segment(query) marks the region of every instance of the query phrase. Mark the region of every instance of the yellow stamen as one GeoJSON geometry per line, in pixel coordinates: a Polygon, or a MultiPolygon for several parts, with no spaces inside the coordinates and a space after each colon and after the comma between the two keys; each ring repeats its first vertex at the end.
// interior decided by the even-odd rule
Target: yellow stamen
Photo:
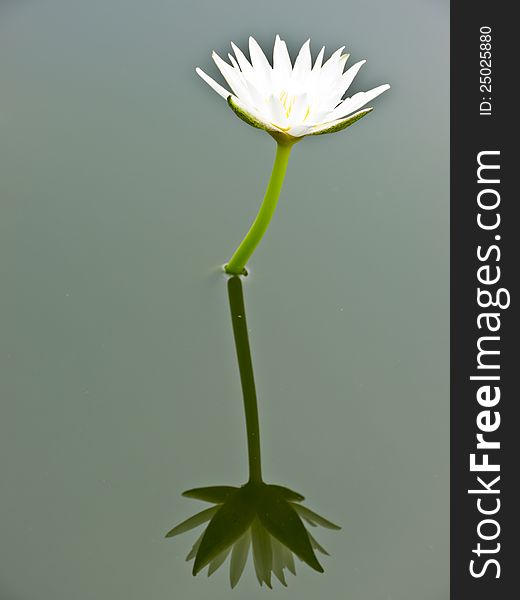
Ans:
{"type": "MultiPolygon", "coordinates": [[[[286,90],[282,90],[279,97],[285,113],[286,118],[289,118],[296,101],[297,95],[290,96],[286,90]]],[[[305,116],[302,118],[304,122],[309,116],[311,109],[310,104],[306,110],[305,116]]]]}

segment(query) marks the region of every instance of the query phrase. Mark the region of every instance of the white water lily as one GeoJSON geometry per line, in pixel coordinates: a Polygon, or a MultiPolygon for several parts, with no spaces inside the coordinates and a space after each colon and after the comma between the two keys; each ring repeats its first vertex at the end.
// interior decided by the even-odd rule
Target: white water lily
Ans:
{"type": "Polygon", "coordinates": [[[327,61],[323,63],[325,48],[322,48],[313,65],[310,48],[310,39],[303,44],[293,65],[286,44],[277,34],[274,46],[272,66],[254,38],[249,38],[250,62],[236,45],[231,43],[234,55],[228,54],[230,64],[226,62],[214,51],[212,57],[231,90],[227,90],[198,67],[196,71],[219,95],[226,99],[238,116],[253,126],[266,130],[278,140],[285,137],[289,139],[338,131],[345,128],[370,112],[372,108],[363,109],[369,102],[391,87],[387,83],[365,92],[359,92],[347,98],[343,98],[365,60],[359,61],[343,72],[349,55],[343,53],[344,47],[338,48],[327,61]]]}
{"type": "Polygon", "coordinates": [[[285,42],[277,35],[274,46],[272,66],[254,38],[249,38],[250,62],[236,45],[231,44],[235,55],[228,54],[230,64],[226,62],[213,51],[213,59],[232,91],[227,90],[198,67],[196,71],[229,105],[241,119],[254,127],[267,131],[277,141],[277,151],[270,181],[260,210],[248,233],[223,269],[230,275],[240,275],[247,272],[245,266],[265,233],[275,210],[293,145],[305,137],[335,132],[345,129],[372,111],[366,104],[390,88],[388,84],[381,85],[366,92],[359,92],[349,97],[343,98],[365,60],[358,62],[344,72],[345,65],[349,55],[343,53],[344,47],[339,48],[325,63],[323,47],[312,65],[310,40],[304,42],[293,65],[285,42]]]}

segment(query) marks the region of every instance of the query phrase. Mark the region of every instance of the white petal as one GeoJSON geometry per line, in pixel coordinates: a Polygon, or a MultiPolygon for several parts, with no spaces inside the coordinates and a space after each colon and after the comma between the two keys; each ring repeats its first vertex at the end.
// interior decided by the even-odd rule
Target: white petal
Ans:
{"type": "Polygon", "coordinates": [[[233,546],[230,563],[230,580],[231,588],[234,588],[237,584],[244,570],[248,555],[251,541],[251,534],[249,528],[235,543],[233,546]]]}
{"type": "Polygon", "coordinates": [[[346,46],[342,46],[332,54],[330,58],[323,64],[322,69],[323,70],[328,70],[338,66],[343,51],[345,47],[346,46]]]}
{"type": "Polygon", "coordinates": [[[263,72],[267,75],[271,72],[271,66],[268,61],[264,53],[259,45],[253,37],[249,37],[249,46],[251,61],[254,69],[263,72]]]}
{"type": "MultiPolygon", "coordinates": [[[[240,114],[238,115],[250,124],[269,131],[275,131],[279,129],[270,122],[269,116],[266,117],[265,112],[261,113],[251,104],[245,103],[234,96],[232,96],[232,102],[241,113],[246,113],[247,118],[243,118],[240,114]],[[250,123],[249,120],[257,121],[257,124],[250,123]]],[[[232,105],[233,110],[238,113],[232,105]]]]}
{"type": "Polygon", "coordinates": [[[317,57],[314,65],[313,70],[317,70],[321,69],[322,64],[325,50],[325,47],[323,46],[319,53],[317,57]]]}
{"type": "Polygon", "coordinates": [[[256,109],[258,111],[262,113],[262,115],[265,110],[265,96],[256,85],[251,81],[249,79],[246,83],[247,90],[251,98],[252,102],[256,109]]]}
{"type": "Polygon", "coordinates": [[[236,96],[245,99],[244,97],[245,87],[241,77],[240,71],[237,71],[223,60],[216,52],[212,52],[212,57],[224,77],[236,96]]]}
{"type": "Polygon", "coordinates": [[[256,85],[251,81],[246,81],[246,89],[250,99],[250,104],[256,117],[265,124],[269,124],[271,121],[271,114],[267,107],[266,98],[256,85]]]}
{"type": "Polygon", "coordinates": [[[230,92],[228,91],[216,82],[201,69],[197,67],[196,72],[209,86],[221,96],[225,99],[229,98],[230,92]]]}
{"type": "Polygon", "coordinates": [[[341,55],[339,63],[340,63],[341,73],[342,73],[346,63],[350,55],[349,53],[341,55]]]}
{"type": "Polygon", "coordinates": [[[337,80],[341,75],[343,68],[345,59],[342,60],[342,52],[344,47],[337,50],[325,63],[320,69],[314,72],[316,78],[315,83],[317,90],[319,90],[319,95],[322,101],[327,99],[331,89],[337,80]]]}
{"type": "Polygon", "coordinates": [[[366,60],[362,60],[352,66],[341,76],[340,81],[338,92],[341,98],[347,90],[356,76],[360,69],[366,62],[366,60]]]}
{"type": "Polygon", "coordinates": [[[351,84],[361,67],[366,61],[362,60],[351,67],[349,69],[333,82],[328,93],[328,100],[326,97],[321,104],[324,110],[324,111],[319,114],[312,115],[315,123],[322,121],[326,115],[336,107],[351,84]]]}
{"type": "Polygon", "coordinates": [[[250,102],[236,102],[237,105],[253,115],[263,126],[266,130],[283,130],[287,126],[279,124],[273,120],[272,106],[269,103],[269,98],[266,99],[255,85],[251,81],[247,81],[246,84],[247,88],[247,92],[251,98],[250,102]]]}
{"type": "Polygon", "coordinates": [[[283,106],[279,98],[271,95],[266,103],[266,107],[270,114],[271,122],[275,125],[282,129],[286,129],[288,125],[288,120],[285,113],[283,106]]]}
{"type": "Polygon", "coordinates": [[[280,39],[279,35],[277,35],[274,46],[273,55],[273,69],[277,77],[282,79],[290,76],[292,69],[291,61],[285,41],[280,39]]]}
{"type": "Polygon", "coordinates": [[[295,126],[290,128],[287,132],[289,134],[294,137],[302,137],[313,131],[313,126],[309,125],[297,125],[295,126]]]}
{"type": "Polygon", "coordinates": [[[299,95],[295,98],[293,106],[291,111],[289,115],[289,122],[295,125],[304,124],[303,122],[308,114],[309,106],[309,99],[307,93],[304,93],[299,95]]]}
{"type": "Polygon", "coordinates": [[[390,88],[389,84],[384,84],[366,92],[360,92],[351,97],[346,99],[335,109],[328,115],[328,119],[333,120],[339,119],[348,115],[358,110],[364,106],[369,102],[390,88]]]}
{"type": "Polygon", "coordinates": [[[250,73],[253,69],[251,65],[241,50],[232,42],[231,43],[232,48],[235,53],[237,60],[241,70],[245,74],[250,73]]]}
{"type": "Polygon", "coordinates": [[[302,46],[296,59],[293,70],[293,74],[298,80],[303,81],[307,78],[310,73],[312,65],[312,62],[310,50],[310,38],[302,46]]]}
{"type": "Polygon", "coordinates": [[[232,65],[235,69],[235,70],[240,71],[240,68],[237,61],[234,56],[229,53],[228,54],[228,58],[229,58],[232,65]]]}

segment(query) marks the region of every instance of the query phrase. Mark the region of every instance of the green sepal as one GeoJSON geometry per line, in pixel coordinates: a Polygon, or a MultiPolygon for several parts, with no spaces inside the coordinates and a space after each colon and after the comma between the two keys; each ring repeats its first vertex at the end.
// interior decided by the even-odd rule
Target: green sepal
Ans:
{"type": "Polygon", "coordinates": [[[208,577],[212,575],[225,561],[232,549],[230,546],[209,563],[208,571],[207,573],[208,577]]]}
{"type": "Polygon", "coordinates": [[[273,128],[268,126],[253,115],[237,104],[232,95],[229,95],[227,99],[228,104],[238,117],[245,122],[253,127],[266,131],[271,132],[277,131],[273,128]]]}
{"type": "Polygon", "coordinates": [[[304,496],[293,490],[284,486],[273,484],[268,484],[268,486],[281,494],[287,501],[292,502],[300,502],[304,500],[304,496]]]}
{"type": "Polygon", "coordinates": [[[175,536],[190,530],[210,520],[218,510],[218,505],[204,510],[190,517],[176,526],[168,532],[165,536],[167,538],[175,536]]]}
{"type": "Polygon", "coordinates": [[[216,504],[222,504],[228,500],[232,493],[236,492],[239,488],[231,486],[211,486],[209,487],[196,488],[185,491],[181,494],[185,497],[192,498],[216,504]]]}
{"type": "Polygon", "coordinates": [[[323,569],[316,557],[306,529],[297,513],[281,494],[266,485],[257,499],[257,514],[262,524],[270,534],[283,544],[303,561],[316,571],[323,573],[323,569]]]}
{"type": "Polygon", "coordinates": [[[374,108],[368,108],[342,120],[334,125],[326,129],[317,132],[306,134],[310,136],[315,135],[321,135],[330,133],[334,133],[345,129],[371,112],[374,108]]]}
{"type": "Polygon", "coordinates": [[[219,507],[215,515],[211,520],[206,529],[197,552],[193,568],[193,575],[195,575],[221,553],[234,543],[249,527],[254,517],[254,508],[246,492],[242,489],[231,495],[228,501],[219,507]]]}

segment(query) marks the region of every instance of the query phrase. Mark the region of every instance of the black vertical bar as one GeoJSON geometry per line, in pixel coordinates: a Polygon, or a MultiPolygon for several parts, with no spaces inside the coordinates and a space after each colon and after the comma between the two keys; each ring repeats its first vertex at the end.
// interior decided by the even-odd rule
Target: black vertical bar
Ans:
{"type": "Polygon", "coordinates": [[[519,497],[514,493],[519,476],[520,421],[518,417],[519,393],[516,377],[519,370],[518,333],[519,221],[514,218],[520,207],[519,193],[512,187],[518,178],[515,166],[520,154],[512,145],[518,129],[517,118],[520,95],[518,91],[518,61],[515,57],[518,34],[512,3],[474,0],[470,2],[452,1],[451,6],[451,599],[456,600],[505,600],[517,595],[515,581],[518,573],[519,497]],[[481,443],[500,443],[500,448],[483,445],[478,449],[479,435],[481,443]],[[484,471],[485,458],[495,470],[484,471]],[[483,307],[490,298],[497,306],[483,307]],[[471,455],[476,466],[471,470],[471,455]]]}

